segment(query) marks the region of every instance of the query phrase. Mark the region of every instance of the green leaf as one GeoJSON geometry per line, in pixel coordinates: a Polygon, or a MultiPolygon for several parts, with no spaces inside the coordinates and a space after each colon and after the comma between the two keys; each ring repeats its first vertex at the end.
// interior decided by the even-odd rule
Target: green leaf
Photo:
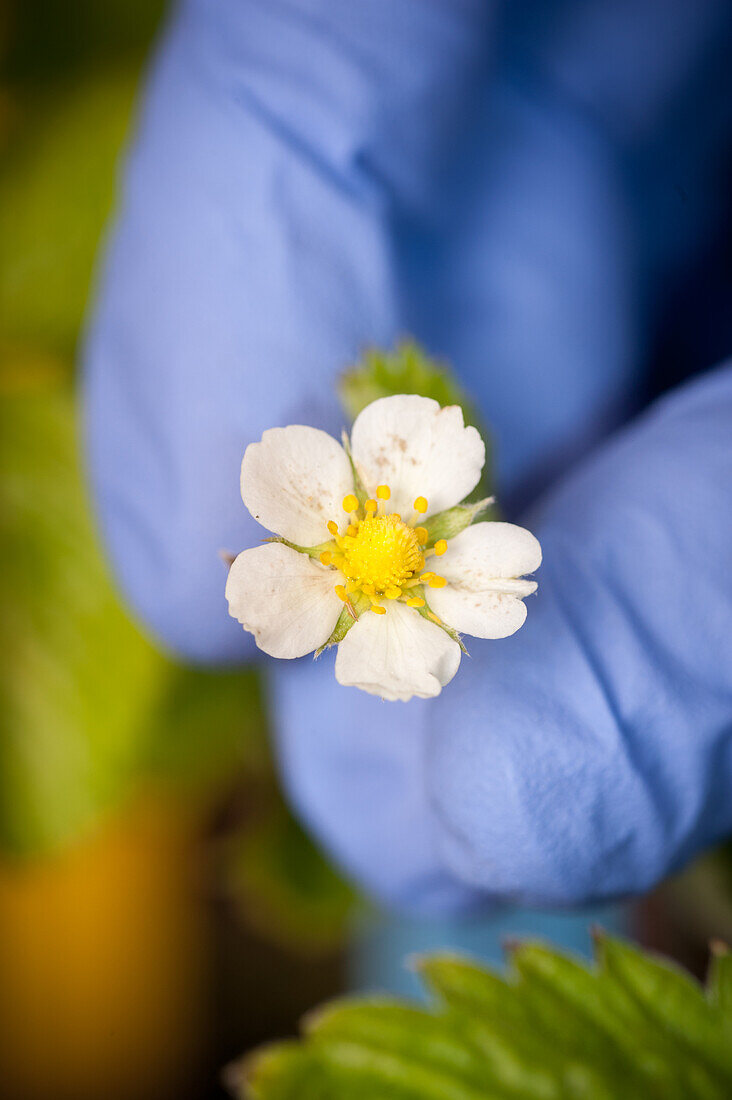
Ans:
{"type": "MultiPolygon", "coordinates": [[[[337,1094],[337,1081],[334,1074],[321,1062],[315,1050],[305,1050],[293,1042],[276,1044],[258,1051],[255,1055],[227,1068],[225,1072],[225,1082],[232,1092],[238,1095],[246,1095],[255,1100],[297,1100],[304,1095],[311,1100],[328,1100],[337,1094]]],[[[348,1095],[357,1100],[354,1094],[348,1095]]]]}
{"type": "Polygon", "coordinates": [[[485,496],[490,492],[490,467],[489,438],[472,403],[448,366],[433,359],[413,340],[403,340],[391,352],[373,348],[365,351],[360,362],[342,374],[338,386],[339,397],[348,416],[353,421],[368,404],[379,398],[401,394],[416,394],[434,399],[442,406],[458,405],[462,408],[465,422],[474,426],[479,430],[486,444],[486,462],[477,492],[485,496]]]}
{"type": "Polygon", "coordinates": [[[273,1045],[251,1063],[248,1078],[239,1082],[239,1095],[264,1100],[431,1100],[618,1100],[667,1100],[703,1097],[719,1100],[732,1094],[732,1013],[727,990],[728,975],[715,970],[707,999],[694,981],[672,964],[653,957],[616,939],[601,939],[597,947],[599,966],[591,968],[539,944],[527,943],[513,949],[507,978],[466,959],[444,955],[420,959],[419,969],[434,998],[428,1010],[389,1000],[351,999],[332,1004],[306,1018],[301,1044],[273,1045]]]}
{"type": "Polygon", "coordinates": [[[363,1072],[382,1076],[415,1096],[440,1100],[482,1100],[484,1093],[484,1060],[480,1052],[465,1042],[461,1020],[441,1018],[426,1011],[386,999],[373,999],[369,1001],[335,1003],[305,1019],[305,1025],[311,1040],[318,1047],[324,1064],[345,1069],[356,1064],[363,1072]]]}
{"type": "Polygon", "coordinates": [[[699,984],[671,961],[654,957],[618,940],[600,937],[597,950],[602,976],[626,997],[627,1004],[624,1010],[629,1026],[645,1025],[653,1041],[655,1036],[660,1055],[671,1058],[681,1050],[687,1052],[678,1078],[688,1080],[686,1095],[723,1096],[716,1083],[716,1074],[732,1067],[732,1020],[727,1021],[709,1002],[699,984]]]}

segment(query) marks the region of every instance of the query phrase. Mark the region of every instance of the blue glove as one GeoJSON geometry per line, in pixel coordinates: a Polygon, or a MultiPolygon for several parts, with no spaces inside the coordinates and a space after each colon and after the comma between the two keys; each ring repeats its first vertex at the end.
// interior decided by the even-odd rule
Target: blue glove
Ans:
{"type": "Polygon", "coordinates": [[[660,293],[707,245],[721,191],[719,136],[727,124],[716,101],[732,102],[696,79],[730,20],[724,3],[611,4],[485,5],[482,0],[379,0],[361,5],[191,0],[179,9],[157,62],[139,128],[87,345],[86,398],[90,465],[104,532],[123,588],[140,617],[171,647],[197,660],[245,660],[252,642],[227,615],[218,549],[239,550],[263,537],[239,500],[238,475],[243,448],[271,425],[301,422],[338,432],[342,422],[332,390],[337,371],[367,343],[387,344],[407,330],[453,360],[496,434],[499,484],[518,501],[573,464],[575,472],[540,503],[532,520],[546,554],[526,628],[507,642],[474,643],[474,655],[439,700],[388,705],[334,684],[330,660],[272,663],[270,681],[284,780],[303,816],[350,874],[391,903],[432,911],[478,906],[488,895],[565,903],[641,890],[732,827],[730,603],[732,376],[724,371],[675,396],[586,461],[580,457],[626,415],[646,387],[643,347],[660,293]],[[656,166],[673,162],[683,198],[656,166]]]}

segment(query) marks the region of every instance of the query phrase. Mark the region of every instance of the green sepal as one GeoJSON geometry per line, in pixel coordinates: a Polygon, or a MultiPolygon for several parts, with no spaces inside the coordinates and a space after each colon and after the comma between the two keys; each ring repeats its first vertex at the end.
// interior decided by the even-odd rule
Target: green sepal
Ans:
{"type": "Polygon", "coordinates": [[[290,541],[281,536],[273,536],[262,540],[265,543],[280,543],[298,552],[313,558],[319,558],[320,554],[326,551],[332,551],[335,546],[334,540],[329,540],[323,543],[310,547],[301,546],[290,541]]]}
{"type": "Polygon", "coordinates": [[[319,657],[324,650],[340,643],[360,616],[370,605],[368,598],[361,593],[355,593],[355,599],[349,601],[350,605],[345,603],[331,635],[326,642],[317,649],[314,654],[315,658],[319,657]]]}
{"type": "Polygon", "coordinates": [[[459,385],[449,367],[428,356],[413,339],[400,341],[393,350],[371,348],[364,351],[360,361],[341,375],[338,384],[339,398],[350,418],[354,420],[364,408],[379,398],[402,394],[416,394],[436,400],[442,406],[461,405],[467,423],[478,425],[478,418],[465,392],[459,385]]]}
{"type": "Polygon", "coordinates": [[[341,375],[338,382],[338,397],[352,422],[363,409],[377,399],[396,395],[415,394],[435,400],[443,407],[458,405],[462,409],[465,423],[478,429],[486,445],[486,460],[476,493],[488,494],[492,489],[490,439],[473,404],[457,380],[449,365],[432,358],[412,339],[404,339],[388,350],[371,348],[364,351],[359,361],[341,375]]]}
{"type": "Polygon", "coordinates": [[[354,462],[351,450],[350,439],[347,432],[343,429],[341,437],[342,445],[348,457],[353,477],[354,485],[354,492],[362,508],[369,495],[361,479],[354,462]]]}
{"type": "Polygon", "coordinates": [[[432,516],[422,524],[428,532],[427,548],[434,546],[435,542],[441,539],[449,540],[455,537],[474,522],[493,506],[495,498],[489,497],[474,503],[463,503],[432,516]]]}
{"type": "Polygon", "coordinates": [[[421,596],[425,601],[424,606],[414,609],[423,617],[442,629],[457,643],[464,654],[469,656],[469,652],[464,644],[460,635],[456,630],[441,620],[437,622],[429,616],[432,614],[436,615],[429,606],[426,593],[423,586],[417,586],[412,591],[412,596],[421,596]]]}
{"type": "Polygon", "coordinates": [[[458,645],[465,656],[470,656],[469,652],[464,643],[460,634],[453,628],[441,621],[435,624],[445,631],[458,645]]]}

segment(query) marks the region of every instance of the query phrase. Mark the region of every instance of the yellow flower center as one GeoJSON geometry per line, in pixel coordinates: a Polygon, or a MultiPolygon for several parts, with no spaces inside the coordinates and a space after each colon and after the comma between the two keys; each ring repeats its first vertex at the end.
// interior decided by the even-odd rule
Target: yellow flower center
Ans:
{"type": "Polygon", "coordinates": [[[344,560],[342,571],[347,578],[367,591],[372,587],[375,595],[400,595],[402,591],[394,592],[424,567],[424,559],[419,541],[414,529],[402,521],[397,514],[363,518],[357,524],[356,534],[344,536],[344,560]]]}
{"type": "MultiPolygon", "coordinates": [[[[433,555],[441,556],[448,547],[443,538],[428,549],[429,536],[427,528],[418,525],[418,520],[428,509],[428,501],[420,495],[414,502],[414,512],[409,522],[405,522],[398,513],[386,513],[386,503],[391,497],[389,486],[382,485],[377,488],[376,499],[367,499],[361,508],[355,495],[349,494],[343,499],[343,509],[349,516],[343,532],[333,519],[326,524],[334,542],[320,553],[320,563],[341,572],[347,583],[335,585],[335,591],[355,617],[352,597],[359,593],[368,598],[371,610],[378,614],[385,614],[383,599],[400,600],[415,608],[425,608],[420,586],[435,588],[442,587],[447,583],[444,578],[424,570],[426,557],[433,555]]],[[[439,622],[438,618],[426,609],[429,616],[439,622]]]]}

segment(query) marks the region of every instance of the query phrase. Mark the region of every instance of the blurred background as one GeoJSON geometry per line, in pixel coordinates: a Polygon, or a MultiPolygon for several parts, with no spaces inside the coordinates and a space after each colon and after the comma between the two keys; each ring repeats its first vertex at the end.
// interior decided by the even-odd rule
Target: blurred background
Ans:
{"type": "Polygon", "coordinates": [[[41,6],[16,3],[4,8],[0,30],[5,73],[0,91],[0,585],[2,589],[0,705],[0,1088],[3,1097],[201,1097],[218,1094],[219,1069],[229,1058],[264,1038],[289,1032],[302,1011],[340,987],[343,932],[352,896],[288,816],[274,781],[259,682],[254,673],[197,672],[166,659],[143,638],[120,605],[97,541],[80,463],[75,392],[75,353],[98,244],[113,200],[116,164],[129,126],[137,82],[163,7],[147,0],[47,0],[41,6]]]}
{"type": "MultiPolygon", "coordinates": [[[[7,1100],[52,1096],[59,1100],[224,1096],[219,1069],[248,1046],[293,1032],[301,1012],[369,972],[368,943],[381,918],[367,910],[291,819],[278,790],[269,749],[262,689],[255,672],[200,672],[173,662],[150,646],[122,608],[99,549],[79,458],[74,378],[76,350],[97,249],[114,198],[115,172],[134,110],[135,89],[163,12],[158,0],[48,0],[36,5],[10,0],[0,17],[4,77],[0,86],[0,565],[0,1004],[0,1081],[7,1100]]],[[[732,861],[723,853],[713,855],[618,919],[638,938],[700,969],[710,934],[732,936],[732,861]]],[[[423,946],[418,928],[390,940],[394,954],[423,946]]],[[[538,917],[535,929],[553,936],[551,919],[538,917]]],[[[509,913],[501,918],[501,931],[516,931],[509,913]]]]}

